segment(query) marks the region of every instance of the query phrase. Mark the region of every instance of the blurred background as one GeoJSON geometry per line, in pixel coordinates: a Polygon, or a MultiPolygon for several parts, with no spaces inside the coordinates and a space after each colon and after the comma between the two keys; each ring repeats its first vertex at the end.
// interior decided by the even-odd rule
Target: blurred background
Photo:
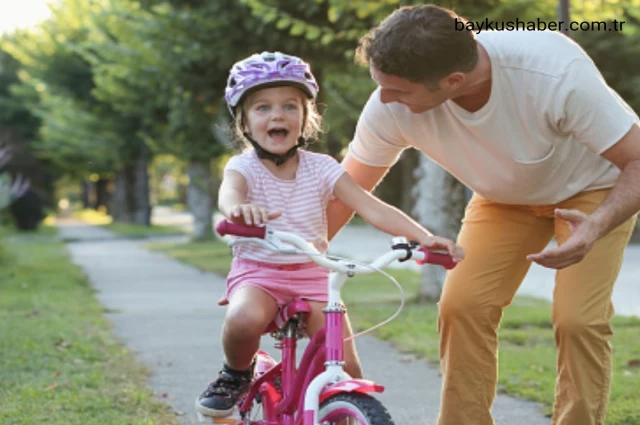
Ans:
{"type": "MultiPolygon", "coordinates": [[[[325,117],[326,133],[312,149],[330,154],[340,161],[353,134],[358,115],[374,87],[367,69],[354,64],[354,51],[360,37],[398,6],[424,2],[391,0],[137,0],[25,0],[14,2],[3,1],[0,11],[0,221],[31,231],[50,214],[95,216],[107,222],[122,222],[150,226],[160,210],[166,216],[180,213],[192,216],[191,236],[198,240],[212,238],[212,222],[222,168],[232,152],[228,146],[229,114],[222,100],[229,67],[237,60],[257,51],[276,50],[300,56],[310,62],[321,86],[319,102],[325,117]]],[[[606,80],[638,112],[640,105],[640,0],[464,0],[435,2],[475,21],[599,21],[625,21],[622,31],[576,31],[566,33],[590,53],[606,80]]],[[[413,216],[438,233],[455,238],[469,191],[442,169],[409,150],[376,191],[379,196],[413,216]]]]}

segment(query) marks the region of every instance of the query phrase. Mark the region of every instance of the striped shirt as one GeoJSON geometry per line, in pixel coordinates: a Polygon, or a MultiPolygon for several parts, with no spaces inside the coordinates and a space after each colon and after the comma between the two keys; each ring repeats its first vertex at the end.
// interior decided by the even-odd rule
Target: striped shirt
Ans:
{"type": "MultiPolygon", "coordinates": [[[[283,180],[273,175],[259,159],[253,149],[245,153],[232,157],[225,166],[225,170],[233,170],[242,174],[246,179],[248,190],[246,202],[264,207],[269,212],[279,211],[283,214],[276,219],[269,221],[268,225],[274,229],[294,233],[310,242],[327,239],[327,225],[326,209],[328,201],[332,198],[335,184],[345,171],[335,159],[328,155],[299,150],[299,163],[294,180],[283,180]]],[[[259,245],[246,243],[233,246],[234,256],[257,261],[281,264],[303,263],[311,261],[305,255],[281,255],[268,250],[259,245]]]]}

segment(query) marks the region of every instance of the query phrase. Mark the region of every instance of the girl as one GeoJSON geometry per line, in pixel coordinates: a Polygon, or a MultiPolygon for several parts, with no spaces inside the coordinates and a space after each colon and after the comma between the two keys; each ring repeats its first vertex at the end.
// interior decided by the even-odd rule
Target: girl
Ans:
{"type": "MultiPolygon", "coordinates": [[[[375,227],[390,234],[418,241],[423,247],[447,250],[457,262],[463,258],[462,249],[449,240],[434,236],[399,210],[382,202],[358,186],[334,158],[327,156],[301,149],[319,133],[321,118],[315,107],[318,86],[308,64],[298,58],[280,53],[263,52],[236,63],[231,69],[225,96],[230,111],[235,121],[235,132],[238,139],[249,143],[253,149],[232,158],[226,166],[219,194],[219,210],[227,219],[239,223],[259,226],[269,222],[274,229],[291,231],[313,242],[321,253],[327,252],[327,238],[326,205],[334,195],[375,227]]],[[[253,375],[253,361],[263,333],[276,316],[279,308],[296,298],[306,299],[312,307],[307,326],[307,333],[311,337],[324,326],[323,308],[327,301],[327,282],[329,271],[311,262],[305,255],[281,256],[254,244],[243,244],[234,247],[234,259],[227,280],[226,297],[228,306],[223,329],[222,340],[226,361],[219,375],[197,399],[195,408],[204,415],[221,417],[229,415],[240,398],[247,390],[253,375]]],[[[353,340],[345,343],[345,371],[354,378],[362,378],[362,373],[353,340]]],[[[351,335],[350,324],[345,315],[345,335],[351,335]]]]}

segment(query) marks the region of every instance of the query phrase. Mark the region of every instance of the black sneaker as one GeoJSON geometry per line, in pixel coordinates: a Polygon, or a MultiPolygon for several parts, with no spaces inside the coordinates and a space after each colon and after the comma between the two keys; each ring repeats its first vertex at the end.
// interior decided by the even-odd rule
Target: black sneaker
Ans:
{"type": "Polygon", "coordinates": [[[200,395],[196,401],[196,407],[197,411],[206,416],[223,417],[230,415],[241,397],[247,392],[253,377],[253,364],[248,370],[242,371],[235,371],[224,364],[216,380],[211,382],[206,390],[200,395]]]}

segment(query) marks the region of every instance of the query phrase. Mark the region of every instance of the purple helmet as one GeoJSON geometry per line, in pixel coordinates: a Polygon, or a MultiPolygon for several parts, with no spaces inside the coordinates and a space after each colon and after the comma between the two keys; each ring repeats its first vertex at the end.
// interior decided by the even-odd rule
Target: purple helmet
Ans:
{"type": "Polygon", "coordinates": [[[319,87],[311,71],[309,64],[297,57],[288,55],[278,52],[263,52],[251,56],[234,64],[230,72],[225,92],[225,99],[232,114],[235,108],[250,90],[262,86],[292,85],[301,89],[309,98],[316,99],[319,87]]]}

